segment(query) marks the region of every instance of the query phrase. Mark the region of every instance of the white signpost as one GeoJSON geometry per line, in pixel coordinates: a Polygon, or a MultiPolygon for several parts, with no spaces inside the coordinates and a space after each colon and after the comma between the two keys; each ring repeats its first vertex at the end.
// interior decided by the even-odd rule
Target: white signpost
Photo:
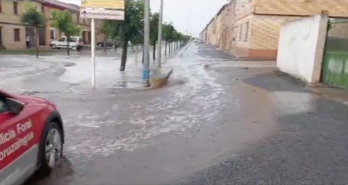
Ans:
{"type": "Polygon", "coordinates": [[[95,87],[96,83],[95,61],[95,48],[96,44],[95,33],[95,19],[106,20],[104,19],[117,20],[124,20],[125,13],[124,12],[124,0],[82,0],[81,2],[80,17],[83,18],[91,19],[91,51],[92,73],[92,86],[95,87]]]}
{"type": "Polygon", "coordinates": [[[124,11],[122,10],[114,10],[96,9],[81,9],[80,12],[80,17],[91,19],[106,19],[119,20],[123,20],[124,18],[124,11]]]}

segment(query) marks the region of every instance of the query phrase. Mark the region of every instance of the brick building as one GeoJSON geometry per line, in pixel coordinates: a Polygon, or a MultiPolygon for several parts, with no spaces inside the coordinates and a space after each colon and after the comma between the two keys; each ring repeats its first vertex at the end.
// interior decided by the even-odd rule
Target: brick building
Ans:
{"type": "MultiPolygon", "coordinates": [[[[24,13],[26,1],[16,1],[0,0],[0,44],[3,48],[10,49],[21,49],[26,48],[25,38],[27,34],[31,39],[30,46],[35,46],[36,44],[34,41],[34,29],[21,23],[20,16],[24,13]]],[[[83,19],[79,17],[79,6],[71,4],[61,2],[54,0],[34,0],[29,2],[37,7],[39,11],[43,12],[47,20],[46,26],[39,31],[39,46],[49,46],[50,42],[53,40],[59,39],[61,35],[57,29],[50,27],[50,22],[52,18],[52,12],[55,10],[61,11],[66,9],[72,13],[73,20],[76,24],[80,26],[81,30],[80,36],[82,36],[85,44],[89,44],[91,36],[90,25],[90,21],[87,19],[83,19]]],[[[98,33],[101,21],[97,21],[96,25],[97,41],[104,40],[103,35],[98,33]]]]}
{"type": "Polygon", "coordinates": [[[213,38],[214,41],[203,39],[206,43],[220,46],[224,51],[229,52],[237,56],[244,57],[254,57],[268,59],[275,59],[277,55],[278,41],[279,33],[281,25],[285,22],[311,15],[319,14],[324,11],[327,12],[330,17],[348,17],[348,10],[343,8],[348,6],[348,0],[342,0],[338,1],[330,0],[232,0],[228,6],[224,5],[223,8],[228,10],[229,7],[230,9],[229,17],[222,18],[222,24],[229,32],[222,34],[224,38],[219,41],[216,38],[216,33],[208,32],[207,28],[211,27],[212,22],[208,24],[202,32],[206,32],[206,38],[213,38]],[[226,40],[227,43],[216,44],[215,42],[225,42],[226,40]],[[225,46],[230,42],[229,48],[225,46]]]}

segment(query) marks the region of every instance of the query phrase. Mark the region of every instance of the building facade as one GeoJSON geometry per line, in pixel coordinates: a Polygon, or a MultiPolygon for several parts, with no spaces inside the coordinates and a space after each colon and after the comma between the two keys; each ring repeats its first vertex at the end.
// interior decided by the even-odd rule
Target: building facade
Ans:
{"type": "MultiPolygon", "coordinates": [[[[39,30],[39,41],[40,42],[36,43],[34,39],[34,28],[28,26],[21,23],[21,15],[25,12],[26,1],[16,1],[0,0],[0,44],[3,49],[22,49],[26,48],[26,35],[30,36],[30,46],[34,47],[38,44],[41,46],[49,46],[50,42],[59,38],[64,33],[60,33],[57,29],[50,27],[50,24],[52,20],[52,12],[55,10],[60,11],[67,10],[72,13],[73,20],[76,24],[80,26],[81,30],[80,36],[82,37],[85,44],[89,44],[91,36],[90,25],[90,21],[87,19],[83,19],[79,17],[79,6],[71,4],[61,2],[54,0],[42,0],[30,1],[35,7],[45,15],[47,22],[46,27],[39,30]]],[[[99,28],[102,21],[97,21],[96,26],[97,30],[96,31],[97,35],[96,36],[98,42],[104,39],[103,35],[99,33],[99,28]]]]}
{"type": "MultiPolygon", "coordinates": [[[[348,4],[348,0],[332,1],[334,0],[232,0],[227,7],[232,9],[229,17],[222,21],[225,27],[230,26],[229,33],[225,34],[233,34],[230,46],[224,49],[225,43],[218,44],[223,50],[231,53],[234,55],[241,57],[261,58],[273,60],[277,57],[278,39],[281,25],[285,22],[302,18],[306,16],[319,14],[322,12],[327,12],[330,17],[348,17],[348,10],[344,9],[348,4]]],[[[210,37],[209,32],[207,32],[207,37],[210,37]]]]}
{"type": "Polygon", "coordinates": [[[221,37],[220,48],[224,51],[229,52],[233,52],[234,39],[234,33],[235,29],[234,28],[235,14],[234,9],[235,11],[235,5],[234,1],[230,3],[224,5],[222,11],[222,23],[221,21],[222,26],[221,31],[221,37]]]}

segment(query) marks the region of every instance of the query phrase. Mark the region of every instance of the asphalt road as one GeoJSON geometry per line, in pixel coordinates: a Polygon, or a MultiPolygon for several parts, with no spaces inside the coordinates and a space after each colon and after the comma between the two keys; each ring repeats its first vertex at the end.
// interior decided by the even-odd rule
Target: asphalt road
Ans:
{"type": "Polygon", "coordinates": [[[69,91],[70,83],[59,80],[66,71],[64,64],[58,62],[36,61],[35,67],[30,68],[27,63],[23,68],[35,74],[8,82],[1,81],[3,87],[10,87],[9,83],[18,88],[29,88],[27,93],[49,99],[57,103],[65,121],[66,133],[65,157],[57,170],[49,177],[45,179],[32,178],[26,185],[154,185],[226,185],[263,184],[267,185],[334,184],[348,184],[348,157],[347,152],[348,108],[343,104],[326,99],[313,93],[294,80],[276,72],[273,64],[266,62],[238,62],[212,47],[199,44],[191,44],[181,57],[173,58],[167,65],[174,68],[174,75],[168,87],[152,91],[139,91],[127,89],[112,88],[91,90],[69,91]],[[41,69],[41,73],[34,72],[41,69]]]}

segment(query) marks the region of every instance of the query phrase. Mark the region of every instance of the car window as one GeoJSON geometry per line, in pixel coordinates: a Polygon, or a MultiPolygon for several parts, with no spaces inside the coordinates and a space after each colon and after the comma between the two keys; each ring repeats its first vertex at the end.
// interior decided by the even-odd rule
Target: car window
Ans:
{"type": "Polygon", "coordinates": [[[0,100],[0,113],[6,112],[7,110],[5,104],[6,103],[2,100],[0,100]]]}
{"type": "Polygon", "coordinates": [[[76,39],[75,38],[71,38],[70,37],[69,42],[76,42],[76,39]]]}
{"type": "Polygon", "coordinates": [[[57,41],[64,42],[65,40],[65,38],[61,38],[57,41]]]}

